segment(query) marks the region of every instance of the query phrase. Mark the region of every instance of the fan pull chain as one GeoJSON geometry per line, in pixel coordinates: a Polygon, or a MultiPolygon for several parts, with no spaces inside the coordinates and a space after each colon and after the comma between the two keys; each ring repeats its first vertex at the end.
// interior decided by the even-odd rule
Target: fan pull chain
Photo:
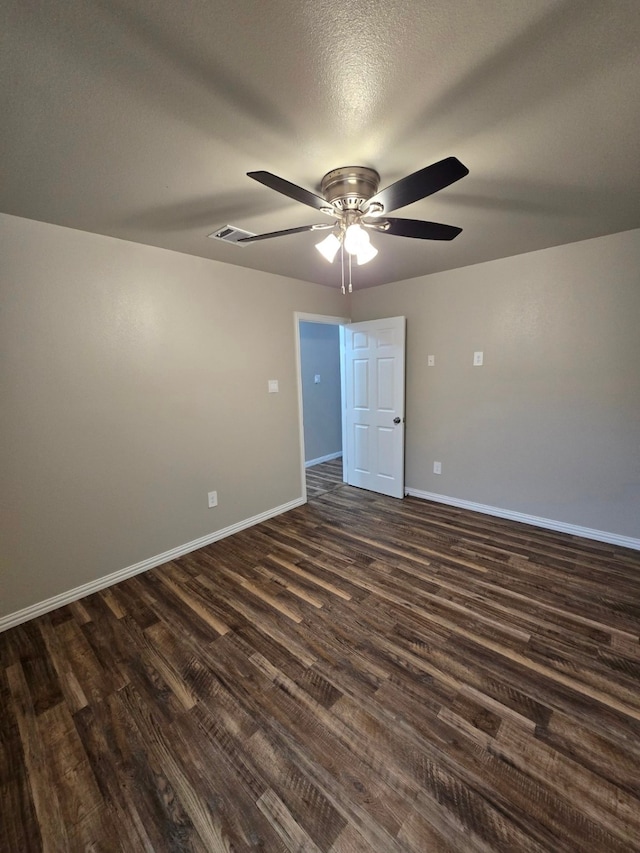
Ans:
{"type": "Polygon", "coordinates": [[[352,294],[352,256],[349,252],[348,260],[349,266],[349,275],[348,292],[352,294]]]}
{"type": "Polygon", "coordinates": [[[340,249],[341,261],[341,267],[342,289],[342,293],[344,296],[346,292],[345,287],[345,280],[344,257],[344,247],[341,243],[340,249]]]}

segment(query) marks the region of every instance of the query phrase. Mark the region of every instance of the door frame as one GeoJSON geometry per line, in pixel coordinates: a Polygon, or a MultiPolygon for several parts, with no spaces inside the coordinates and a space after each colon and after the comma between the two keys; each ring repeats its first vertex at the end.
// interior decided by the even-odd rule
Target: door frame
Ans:
{"type": "Polygon", "coordinates": [[[340,361],[341,407],[341,419],[343,459],[343,481],[346,476],[346,469],[344,463],[346,422],[345,417],[345,381],[344,338],[344,325],[351,323],[351,319],[347,317],[340,317],[299,312],[294,312],[296,371],[298,403],[301,485],[301,495],[304,501],[307,501],[304,434],[304,421],[302,383],[301,349],[300,338],[300,322],[306,322],[322,324],[336,325],[340,327],[340,361]]]}

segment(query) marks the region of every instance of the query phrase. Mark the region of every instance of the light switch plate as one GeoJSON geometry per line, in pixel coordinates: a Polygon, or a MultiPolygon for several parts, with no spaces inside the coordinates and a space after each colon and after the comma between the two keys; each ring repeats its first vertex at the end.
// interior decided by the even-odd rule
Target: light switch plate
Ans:
{"type": "Polygon", "coordinates": [[[278,380],[274,379],[270,379],[269,381],[268,379],[268,389],[269,393],[278,393],[279,389],[279,387],[278,380]]]}
{"type": "Polygon", "coordinates": [[[481,351],[476,351],[478,352],[474,352],[473,363],[474,366],[482,366],[483,364],[483,352],[481,351]]]}
{"type": "Polygon", "coordinates": [[[427,363],[429,367],[434,366],[435,364],[435,356],[433,355],[428,355],[428,361],[427,363]]]}
{"type": "Polygon", "coordinates": [[[314,377],[314,383],[316,384],[320,384],[321,380],[321,378],[320,374],[316,374],[314,377]]]}

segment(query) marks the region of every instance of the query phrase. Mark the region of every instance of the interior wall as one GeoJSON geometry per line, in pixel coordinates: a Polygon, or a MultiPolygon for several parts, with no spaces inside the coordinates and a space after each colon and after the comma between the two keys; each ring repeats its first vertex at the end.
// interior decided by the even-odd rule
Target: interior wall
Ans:
{"type": "Polygon", "coordinates": [[[301,497],[294,311],[339,315],[345,306],[338,290],[79,231],[3,215],[0,219],[0,280],[2,308],[0,323],[0,372],[3,511],[0,515],[0,617],[287,503],[301,497]],[[206,493],[218,491],[219,506],[209,510],[206,493]],[[268,379],[279,380],[279,393],[268,393],[268,379]]]}
{"type": "Polygon", "coordinates": [[[342,452],[342,429],[339,326],[325,323],[300,322],[300,346],[301,376],[304,422],[305,463],[342,452]],[[320,376],[320,381],[316,383],[315,376],[320,376]]]}
{"type": "Polygon", "coordinates": [[[640,229],[365,290],[353,293],[352,314],[354,321],[400,315],[407,316],[406,484],[410,488],[635,538],[640,535],[640,229]],[[484,366],[472,366],[475,351],[484,352],[484,366]],[[442,475],[433,474],[434,460],[442,463],[442,475]],[[434,367],[427,367],[430,353],[436,357],[434,367]]]}

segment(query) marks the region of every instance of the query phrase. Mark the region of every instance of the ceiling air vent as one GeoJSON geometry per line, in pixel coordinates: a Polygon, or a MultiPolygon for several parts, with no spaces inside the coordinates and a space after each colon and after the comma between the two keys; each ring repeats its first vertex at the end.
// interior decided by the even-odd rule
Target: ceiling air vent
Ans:
{"type": "Polygon", "coordinates": [[[227,225],[208,235],[208,237],[237,245],[241,247],[245,247],[249,245],[248,243],[240,243],[239,240],[246,237],[254,236],[253,233],[236,227],[231,225],[227,225]]]}

